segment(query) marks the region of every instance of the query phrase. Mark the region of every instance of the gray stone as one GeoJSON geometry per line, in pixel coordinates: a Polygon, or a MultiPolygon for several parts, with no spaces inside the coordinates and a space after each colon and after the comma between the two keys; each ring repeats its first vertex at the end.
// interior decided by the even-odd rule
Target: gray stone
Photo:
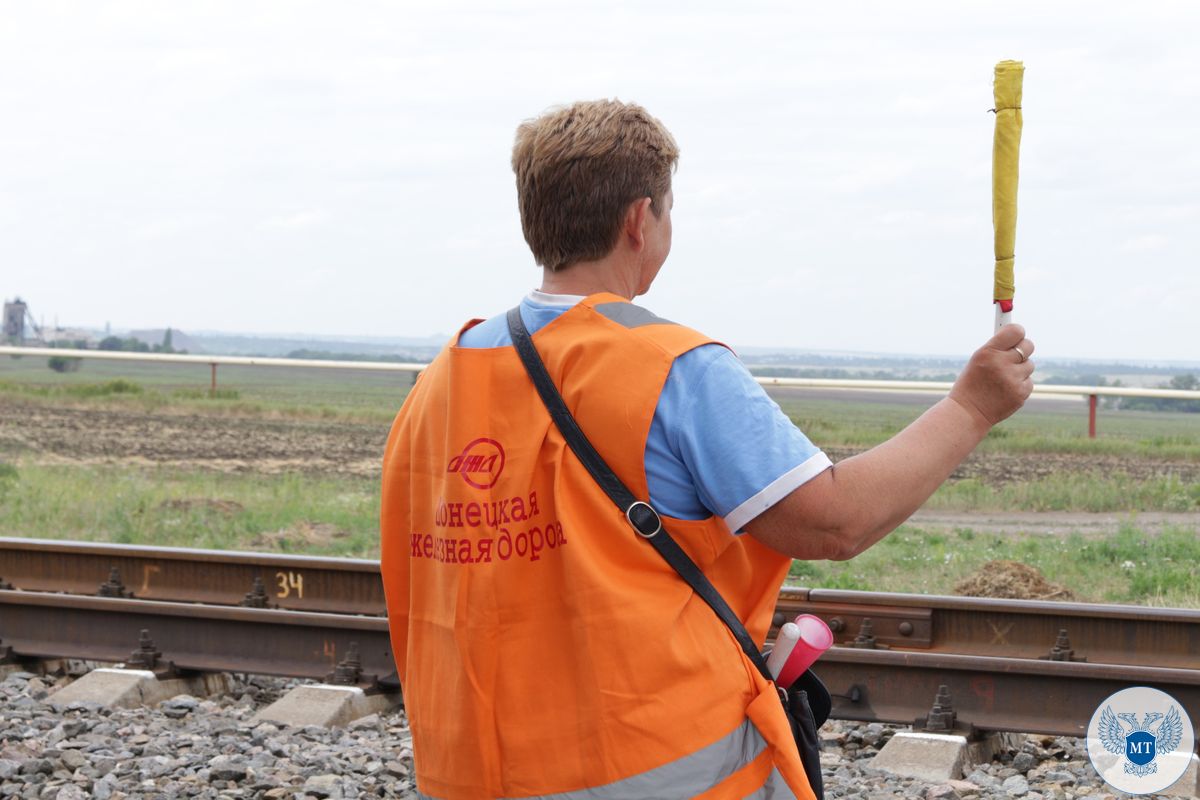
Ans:
{"type": "Polygon", "coordinates": [[[212,759],[209,765],[209,775],[211,780],[222,781],[241,781],[247,777],[247,768],[244,762],[238,758],[224,755],[218,755],[212,759]]]}
{"type": "Polygon", "coordinates": [[[200,701],[196,698],[187,694],[181,694],[164,701],[159,705],[165,708],[175,708],[190,711],[195,709],[200,705],[200,701]]]}
{"type": "Polygon", "coordinates": [[[999,782],[987,772],[985,768],[981,767],[976,769],[966,776],[966,780],[979,786],[984,787],[993,787],[997,786],[999,782]]]}
{"type": "Polygon", "coordinates": [[[92,789],[93,800],[109,800],[118,782],[118,780],[114,774],[109,773],[93,784],[92,789]]]}
{"type": "Polygon", "coordinates": [[[871,746],[876,746],[881,742],[884,732],[884,727],[879,723],[869,723],[862,732],[861,739],[864,744],[871,746]]]}
{"type": "Polygon", "coordinates": [[[68,750],[63,750],[59,759],[63,765],[72,770],[77,769],[88,763],[86,757],[76,749],[70,749],[68,750]]]}
{"type": "Polygon", "coordinates": [[[92,767],[102,776],[111,773],[116,767],[117,763],[114,758],[107,756],[96,757],[92,762],[92,767]]]}
{"type": "Polygon", "coordinates": [[[1075,774],[1069,771],[1055,770],[1051,770],[1046,772],[1042,775],[1042,779],[1051,783],[1072,784],[1077,783],[1077,778],[1075,774]]]}
{"type": "Polygon", "coordinates": [[[304,791],[322,798],[342,795],[340,776],[332,774],[323,774],[310,777],[304,783],[304,791]]]}
{"type": "Polygon", "coordinates": [[[947,784],[939,784],[930,787],[926,790],[924,796],[926,800],[960,800],[961,796],[954,786],[947,784]]]}
{"type": "Polygon", "coordinates": [[[1009,796],[1014,797],[1018,797],[1026,795],[1030,789],[1028,781],[1023,775],[1013,775],[1004,780],[1002,787],[1003,791],[1009,796]]]}
{"type": "Polygon", "coordinates": [[[1037,764],[1037,760],[1035,756],[1028,752],[1022,751],[1015,756],[1012,762],[1012,768],[1020,773],[1025,774],[1037,764]]]}

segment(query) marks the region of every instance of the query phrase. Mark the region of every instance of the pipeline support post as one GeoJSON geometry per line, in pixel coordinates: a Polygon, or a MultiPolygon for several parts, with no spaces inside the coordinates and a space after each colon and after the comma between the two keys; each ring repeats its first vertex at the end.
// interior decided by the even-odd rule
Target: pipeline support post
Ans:
{"type": "Polygon", "coordinates": [[[218,364],[215,362],[210,363],[211,370],[210,393],[210,398],[215,398],[217,389],[217,368],[218,364]]]}
{"type": "Polygon", "coordinates": [[[1098,401],[1098,395],[1091,393],[1088,397],[1089,416],[1088,435],[1090,439],[1096,439],[1096,424],[1098,401]]]}

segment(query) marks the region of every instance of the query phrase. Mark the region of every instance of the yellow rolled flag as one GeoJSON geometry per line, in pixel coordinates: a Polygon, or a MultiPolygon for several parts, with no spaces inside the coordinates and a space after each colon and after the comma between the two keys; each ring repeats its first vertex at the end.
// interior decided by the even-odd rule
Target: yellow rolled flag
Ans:
{"type": "Polygon", "coordinates": [[[996,116],[993,146],[993,212],[995,265],[993,298],[997,308],[997,328],[1009,321],[1015,292],[1014,267],[1020,144],[1023,122],[1021,107],[1024,66],[1023,62],[1007,60],[996,64],[994,74],[994,111],[996,116]]]}

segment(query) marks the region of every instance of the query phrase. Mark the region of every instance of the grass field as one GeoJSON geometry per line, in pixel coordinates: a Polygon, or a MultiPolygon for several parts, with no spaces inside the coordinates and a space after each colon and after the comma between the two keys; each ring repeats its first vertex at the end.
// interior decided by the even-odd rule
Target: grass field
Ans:
{"type": "MultiPolygon", "coordinates": [[[[1113,512],[1130,515],[1128,524],[1108,534],[995,533],[969,524],[949,530],[907,525],[851,562],[796,562],[791,581],[804,585],[877,590],[951,593],[955,583],[991,559],[1011,559],[1032,565],[1085,600],[1200,607],[1200,481],[1189,478],[1200,459],[1200,415],[1102,410],[1101,439],[1087,439],[1083,403],[1024,411],[997,428],[981,446],[978,462],[1005,461],[1005,470],[947,482],[925,508],[966,513],[1012,511],[1113,512]],[[1139,512],[1181,512],[1181,523],[1150,531],[1136,521],[1139,512]]],[[[0,535],[369,557],[378,556],[379,485],[374,476],[327,474],[317,471],[223,471],[116,459],[104,464],[73,463],[69,457],[46,458],[21,443],[20,410],[7,418],[0,414],[0,535]]],[[[104,409],[197,417],[202,432],[210,417],[215,430],[237,420],[294,421],[339,434],[351,422],[374,432],[364,457],[374,462],[391,420],[411,385],[411,374],[289,368],[220,368],[218,396],[208,397],[208,367],[87,362],[78,373],[54,374],[43,359],[0,359],[0,405],[84,409],[104,409]]],[[[858,451],[888,438],[921,413],[924,404],[883,398],[866,402],[780,392],[776,395],[785,411],[822,447],[858,451]]]]}
{"type": "Polygon", "coordinates": [[[202,413],[264,415],[303,418],[329,418],[390,422],[412,384],[413,373],[310,368],[219,366],[217,396],[210,397],[211,378],[209,365],[145,363],[86,360],[77,372],[55,373],[47,368],[45,358],[14,358],[0,356],[0,399],[7,395],[56,403],[104,404],[151,410],[175,408],[202,413]],[[115,382],[137,387],[131,391],[112,391],[115,382]]]}
{"type": "Polygon", "coordinates": [[[377,482],[361,478],[291,473],[277,475],[233,474],[211,471],[26,464],[0,466],[0,531],[1,535],[165,546],[252,550],[364,557],[378,556],[379,488],[377,482]]]}
{"type": "Polygon", "coordinates": [[[1200,608],[1200,531],[1194,526],[1169,527],[1152,536],[1130,521],[1115,533],[1099,537],[1034,535],[998,536],[963,527],[950,531],[933,531],[910,525],[903,526],[867,552],[848,562],[794,562],[789,582],[807,586],[861,590],[953,594],[954,585],[975,572],[987,562],[997,560],[1017,561],[1036,568],[1052,583],[1066,587],[1078,601],[1130,603],[1171,607],[1200,608]]]}
{"type": "MultiPolygon", "coordinates": [[[[1066,401],[1056,402],[1053,410],[1023,410],[994,428],[977,452],[1034,453],[1040,452],[1132,456],[1200,461],[1200,415],[1178,412],[1158,412],[1102,409],[1098,416],[1099,435],[1095,440],[1087,437],[1087,414],[1085,402],[1082,397],[1076,405],[1066,401]]],[[[926,406],[898,402],[848,403],[839,399],[794,401],[779,393],[780,406],[813,440],[831,445],[870,447],[890,438],[919,416],[926,406]]]]}
{"type": "MultiPolygon", "coordinates": [[[[23,465],[0,465],[0,535],[138,544],[378,558],[378,482],[360,478],[295,474],[253,475],[159,469],[23,465]]],[[[956,583],[992,559],[1016,560],[1038,568],[1050,581],[1069,587],[1079,600],[1200,607],[1200,534],[1195,526],[1169,527],[1153,536],[1138,528],[1135,516],[1116,533],[1103,536],[1024,534],[1001,536],[963,527],[944,532],[906,525],[860,556],[848,562],[795,562],[790,582],[830,588],[951,594],[956,583]]]]}
{"type": "MultiPolygon", "coordinates": [[[[203,413],[390,422],[414,381],[411,373],[276,367],[219,367],[217,396],[209,397],[209,366],[123,362],[85,361],[78,372],[60,374],[48,370],[45,358],[0,358],[0,394],[55,403],[95,404],[156,410],[170,408],[203,413]],[[116,387],[135,385],[132,391],[112,391],[116,387]]],[[[1087,438],[1085,409],[1082,398],[1077,406],[1063,402],[1061,410],[1023,411],[995,428],[980,446],[979,452],[1121,455],[1200,461],[1200,414],[1113,410],[1101,411],[1101,436],[1095,440],[1087,438]]],[[[786,390],[773,392],[785,412],[815,441],[826,447],[866,448],[882,442],[906,426],[924,410],[923,404],[906,402],[847,402],[838,398],[793,400],[786,390]]]]}

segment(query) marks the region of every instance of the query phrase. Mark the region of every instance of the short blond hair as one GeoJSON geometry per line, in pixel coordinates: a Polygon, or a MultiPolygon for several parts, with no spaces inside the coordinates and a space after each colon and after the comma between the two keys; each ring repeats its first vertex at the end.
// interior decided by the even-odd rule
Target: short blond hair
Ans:
{"type": "Polygon", "coordinates": [[[512,155],[523,234],[538,264],[554,271],[578,262],[597,260],[607,255],[616,243],[626,209],[633,201],[649,196],[655,217],[662,213],[664,199],[671,186],[671,174],[678,161],[679,150],[669,131],[641,106],[616,100],[582,101],[551,110],[537,118],[524,121],[517,129],[512,155]]]}

